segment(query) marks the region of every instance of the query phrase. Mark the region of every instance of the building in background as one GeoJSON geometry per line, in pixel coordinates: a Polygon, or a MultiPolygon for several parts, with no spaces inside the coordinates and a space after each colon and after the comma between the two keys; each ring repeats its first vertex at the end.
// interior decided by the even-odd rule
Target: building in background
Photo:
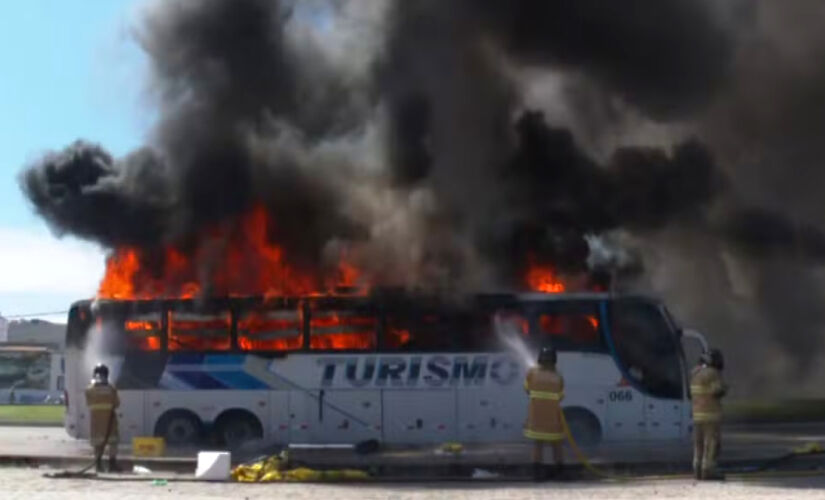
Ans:
{"type": "Polygon", "coordinates": [[[8,342],[8,335],[9,321],[4,317],[0,313],[0,343],[8,342]]]}

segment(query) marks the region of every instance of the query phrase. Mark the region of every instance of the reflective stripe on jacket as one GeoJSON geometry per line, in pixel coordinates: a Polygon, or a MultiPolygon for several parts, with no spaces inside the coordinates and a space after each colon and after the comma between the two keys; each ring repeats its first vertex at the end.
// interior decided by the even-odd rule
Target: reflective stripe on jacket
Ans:
{"type": "Polygon", "coordinates": [[[702,365],[695,368],[692,373],[690,382],[693,416],[694,422],[717,422],[721,420],[722,416],[721,398],[726,394],[726,388],[719,371],[713,367],[702,365]]]}
{"type": "Polygon", "coordinates": [[[525,389],[529,396],[529,403],[527,419],[524,434],[527,438],[546,441],[559,441],[564,439],[564,435],[561,417],[561,407],[560,402],[564,396],[564,382],[562,376],[553,369],[535,367],[528,370],[525,381],[525,389]]]}
{"type": "Polygon", "coordinates": [[[118,441],[118,420],[116,414],[112,416],[112,412],[119,407],[119,397],[116,389],[110,385],[98,384],[92,383],[85,392],[87,407],[89,411],[90,433],[90,440],[93,446],[97,446],[102,445],[105,439],[110,417],[111,419],[111,429],[109,432],[109,442],[114,443],[118,441]]]}

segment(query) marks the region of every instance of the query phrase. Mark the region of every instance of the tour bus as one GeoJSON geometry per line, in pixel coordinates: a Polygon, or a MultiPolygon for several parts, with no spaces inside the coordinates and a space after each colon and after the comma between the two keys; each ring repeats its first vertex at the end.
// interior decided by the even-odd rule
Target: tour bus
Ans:
{"type": "Polygon", "coordinates": [[[82,439],[89,434],[89,415],[82,396],[97,361],[109,365],[113,384],[120,390],[120,439],[149,435],[162,436],[170,446],[196,443],[207,436],[231,448],[249,440],[265,443],[355,444],[372,438],[386,445],[422,445],[454,441],[478,443],[521,441],[528,400],[522,384],[529,360],[511,347],[514,340],[534,355],[542,345],[553,345],[558,351],[558,367],[566,382],[563,408],[575,437],[584,445],[623,440],[685,440],[690,434],[691,421],[686,362],[681,339],[690,335],[706,346],[700,334],[678,328],[663,304],[650,298],[599,293],[575,294],[486,294],[458,297],[441,297],[389,292],[358,296],[267,297],[182,300],[83,301],[73,304],[68,317],[66,365],[67,409],[65,424],[69,434],[82,439]]]}

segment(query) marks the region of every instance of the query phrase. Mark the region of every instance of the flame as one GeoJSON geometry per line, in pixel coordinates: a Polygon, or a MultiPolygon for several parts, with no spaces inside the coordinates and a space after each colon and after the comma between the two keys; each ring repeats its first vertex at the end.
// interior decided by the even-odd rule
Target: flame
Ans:
{"type": "Polygon", "coordinates": [[[125,329],[129,331],[159,331],[161,328],[159,322],[155,321],[140,321],[130,320],[125,322],[125,329]]]}
{"type": "Polygon", "coordinates": [[[275,225],[265,207],[258,205],[242,216],[235,226],[225,225],[207,228],[186,252],[174,246],[158,249],[149,249],[126,246],[116,248],[107,259],[105,273],[98,290],[98,298],[115,299],[191,298],[206,294],[217,296],[238,296],[261,295],[268,297],[287,295],[314,295],[331,292],[338,286],[353,286],[364,281],[360,270],[342,256],[333,276],[325,280],[315,272],[301,269],[289,263],[282,247],[270,239],[275,225]]]}
{"type": "Polygon", "coordinates": [[[539,318],[539,327],[542,332],[549,335],[568,336],[579,339],[594,338],[598,336],[599,321],[597,317],[593,315],[566,315],[542,314],[539,318]]]}
{"type": "Polygon", "coordinates": [[[392,327],[389,327],[388,330],[387,347],[394,348],[399,348],[403,347],[410,341],[412,337],[409,329],[405,329],[392,327]]]}
{"type": "Polygon", "coordinates": [[[160,335],[161,329],[161,325],[160,321],[127,320],[124,324],[125,331],[134,334],[126,336],[132,348],[145,351],[157,351],[161,349],[161,340],[160,335]]]}
{"type": "Polygon", "coordinates": [[[238,320],[238,345],[243,350],[264,350],[281,351],[296,350],[302,347],[302,320],[296,312],[296,319],[280,319],[268,318],[263,315],[254,313],[238,320]],[[276,338],[254,338],[262,334],[273,334],[273,333],[281,335],[276,338]]]}
{"type": "Polygon", "coordinates": [[[526,277],[527,284],[531,290],[546,293],[561,293],[565,291],[565,286],[557,277],[553,268],[531,264],[526,277]]]}
{"type": "Polygon", "coordinates": [[[340,314],[333,312],[325,312],[312,316],[310,320],[310,348],[319,350],[328,349],[359,349],[363,350],[375,348],[377,318],[369,316],[360,316],[340,314]]]}
{"type": "Polygon", "coordinates": [[[194,351],[209,350],[229,350],[231,346],[231,321],[228,315],[211,317],[199,319],[185,319],[177,318],[175,313],[168,312],[168,349],[172,351],[185,351],[190,350],[194,351]]]}

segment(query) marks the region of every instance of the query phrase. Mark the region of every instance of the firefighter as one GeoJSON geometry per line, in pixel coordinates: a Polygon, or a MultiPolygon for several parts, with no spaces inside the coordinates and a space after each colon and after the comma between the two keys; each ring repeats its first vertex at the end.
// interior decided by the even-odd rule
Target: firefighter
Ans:
{"type": "Polygon", "coordinates": [[[529,396],[528,414],[524,434],[528,438],[534,441],[533,456],[534,479],[539,480],[546,478],[543,463],[543,452],[545,445],[549,444],[552,448],[555,465],[554,476],[560,476],[563,467],[562,448],[562,443],[565,437],[562,420],[561,409],[561,401],[563,397],[564,381],[562,377],[556,370],[557,353],[553,347],[543,347],[538,357],[538,366],[530,368],[527,373],[525,381],[525,389],[529,396]]]}
{"type": "Polygon", "coordinates": [[[720,429],[722,413],[721,400],[727,392],[727,388],[722,378],[722,371],[724,367],[724,360],[721,351],[717,349],[710,349],[701,356],[699,365],[692,372],[690,384],[694,426],[694,451],[693,468],[696,479],[703,480],[723,479],[716,468],[716,461],[721,439],[720,429]]]}
{"type": "Polygon", "coordinates": [[[111,473],[119,471],[116,459],[119,436],[116,410],[120,404],[117,390],[108,382],[109,370],[105,364],[100,363],[95,366],[92,380],[85,392],[86,402],[89,410],[90,422],[90,441],[95,451],[95,467],[98,472],[103,471],[102,458],[104,451],[104,447],[108,445],[109,453],[109,461],[108,468],[111,473]]]}

